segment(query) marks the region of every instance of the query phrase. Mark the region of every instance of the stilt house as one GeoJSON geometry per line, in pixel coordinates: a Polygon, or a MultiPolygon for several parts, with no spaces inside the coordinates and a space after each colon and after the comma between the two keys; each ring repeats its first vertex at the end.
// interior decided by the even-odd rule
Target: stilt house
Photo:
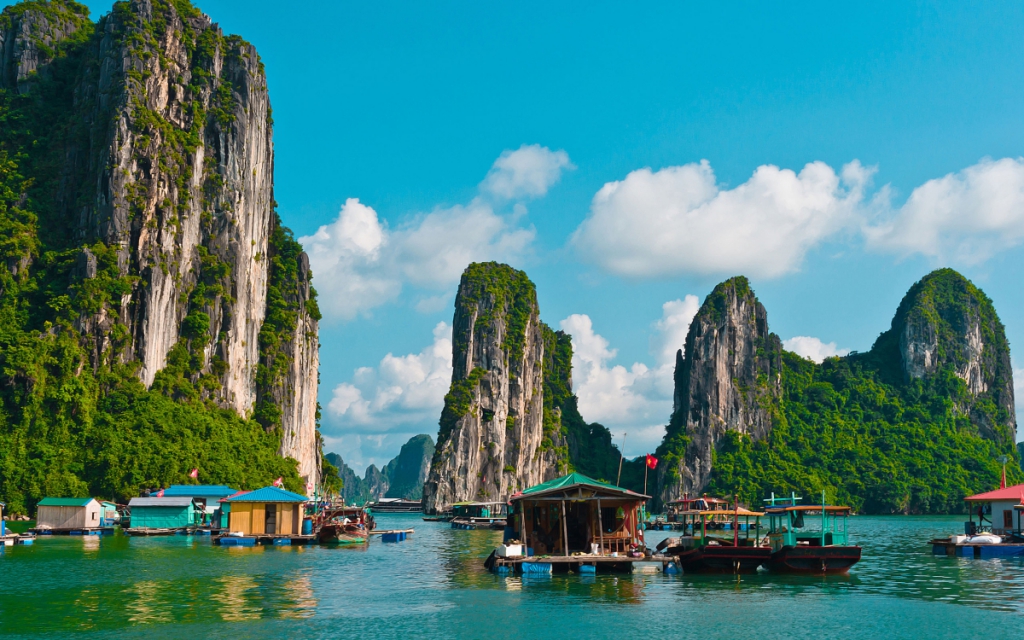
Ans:
{"type": "Polygon", "coordinates": [[[244,535],[260,534],[273,535],[300,535],[304,503],[308,501],[307,497],[272,486],[269,486],[243,494],[227,498],[223,501],[230,506],[228,529],[232,532],[240,532],[244,535]]]}

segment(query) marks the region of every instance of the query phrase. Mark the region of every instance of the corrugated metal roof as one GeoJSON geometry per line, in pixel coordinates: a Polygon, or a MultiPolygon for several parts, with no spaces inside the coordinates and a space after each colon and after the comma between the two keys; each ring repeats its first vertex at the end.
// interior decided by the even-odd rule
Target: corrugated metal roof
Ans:
{"type": "Polygon", "coordinates": [[[233,498],[250,493],[250,491],[243,490],[235,493],[225,498],[221,498],[218,502],[229,502],[233,498]]]}
{"type": "Polygon", "coordinates": [[[139,506],[146,507],[185,507],[193,504],[193,499],[189,497],[134,497],[129,502],[129,507],[135,507],[139,506]]]}
{"type": "Polygon", "coordinates": [[[249,492],[245,494],[229,498],[226,502],[304,502],[309,501],[307,497],[282,489],[273,486],[269,486],[249,492]]]}
{"type": "Polygon", "coordinates": [[[225,485],[172,485],[164,490],[164,497],[215,497],[219,498],[232,495],[238,491],[225,485]]]}
{"type": "Polygon", "coordinates": [[[45,506],[66,507],[70,506],[77,507],[84,507],[95,499],[91,498],[57,498],[45,497],[38,504],[38,506],[45,506]]]}
{"type": "Polygon", "coordinates": [[[521,497],[542,495],[547,493],[564,491],[579,486],[588,487],[626,496],[640,498],[649,498],[650,496],[643,495],[624,488],[590,478],[577,472],[569,474],[526,489],[519,494],[511,496],[509,500],[515,500],[521,497]]]}

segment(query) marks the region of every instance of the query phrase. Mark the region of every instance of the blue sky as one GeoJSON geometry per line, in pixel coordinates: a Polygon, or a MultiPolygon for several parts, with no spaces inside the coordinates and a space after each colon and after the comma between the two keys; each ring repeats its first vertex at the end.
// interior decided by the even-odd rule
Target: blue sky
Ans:
{"type": "MultiPolygon", "coordinates": [[[[283,219],[310,250],[326,316],[321,329],[321,400],[327,444],[357,468],[384,463],[415,433],[434,433],[448,373],[447,334],[460,259],[501,259],[526,270],[537,285],[542,317],[551,326],[572,329],[580,354],[575,375],[585,418],[628,433],[627,455],[653,450],[670,410],[668,360],[698,302],[724,277],[744,273],[767,308],[770,327],[784,339],[815,338],[837,349],[865,350],[888,325],[902,295],[914,281],[940,265],[956,267],[992,296],[1013,346],[1024,344],[1023,307],[1017,275],[1024,263],[1024,64],[1024,5],[1017,3],[697,4],[525,3],[281,3],[211,0],[198,5],[226,30],[253,42],[266,65],[275,119],[276,196],[283,219]]],[[[788,344],[811,355],[829,352],[807,339],[788,344]]],[[[110,3],[88,2],[97,17],[110,3]]]]}

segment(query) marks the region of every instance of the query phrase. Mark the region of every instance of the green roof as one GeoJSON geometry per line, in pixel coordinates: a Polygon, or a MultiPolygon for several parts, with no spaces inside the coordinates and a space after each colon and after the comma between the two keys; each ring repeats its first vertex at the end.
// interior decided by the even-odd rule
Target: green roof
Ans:
{"type": "Polygon", "coordinates": [[[38,506],[71,507],[83,507],[93,500],[93,498],[57,498],[45,497],[38,504],[38,506]]]}
{"type": "Polygon", "coordinates": [[[531,487],[521,492],[522,496],[539,494],[559,490],[569,489],[575,486],[586,486],[594,488],[607,490],[641,498],[649,498],[645,496],[615,485],[593,479],[577,472],[569,474],[531,487]]]}

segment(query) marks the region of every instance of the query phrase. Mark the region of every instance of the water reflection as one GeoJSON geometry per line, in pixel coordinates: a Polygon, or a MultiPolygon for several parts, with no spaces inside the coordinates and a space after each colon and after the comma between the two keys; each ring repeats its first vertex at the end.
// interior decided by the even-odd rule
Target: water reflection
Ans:
{"type": "Polygon", "coordinates": [[[160,592],[160,582],[148,580],[134,583],[129,589],[131,596],[127,603],[126,608],[129,614],[128,621],[134,624],[166,623],[172,621],[167,601],[162,598],[160,592]]]}

